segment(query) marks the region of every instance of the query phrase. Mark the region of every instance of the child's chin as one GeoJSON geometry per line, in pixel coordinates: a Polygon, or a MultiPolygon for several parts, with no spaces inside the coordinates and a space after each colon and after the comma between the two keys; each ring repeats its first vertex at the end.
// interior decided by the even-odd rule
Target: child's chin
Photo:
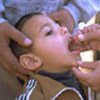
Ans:
{"type": "Polygon", "coordinates": [[[71,51],[72,54],[76,56],[80,56],[80,51],[78,50],[74,50],[76,51],[71,51]]]}
{"type": "Polygon", "coordinates": [[[80,55],[80,51],[72,51],[71,54],[72,52],[72,56],[73,56],[75,61],[80,61],[81,59],[80,55]]]}

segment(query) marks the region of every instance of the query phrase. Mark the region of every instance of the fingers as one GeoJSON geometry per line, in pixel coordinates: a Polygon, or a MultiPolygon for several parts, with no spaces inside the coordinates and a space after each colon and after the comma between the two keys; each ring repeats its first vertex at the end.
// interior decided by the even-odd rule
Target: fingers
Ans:
{"type": "Polygon", "coordinates": [[[14,39],[13,40],[18,42],[20,45],[27,46],[31,44],[31,40],[28,38],[22,33],[21,33],[8,23],[6,22],[7,23],[0,24],[0,62],[6,70],[13,74],[14,75],[20,77],[20,78],[26,80],[24,79],[28,78],[26,77],[32,73],[22,68],[18,62],[16,58],[12,53],[9,47],[8,47],[10,39],[14,39]]]}
{"type": "Polygon", "coordinates": [[[64,15],[64,11],[65,10],[61,9],[60,10],[53,12],[47,15],[50,17],[50,18],[54,20],[59,22],[59,21],[63,20],[62,14],[63,15],[64,15]]]}
{"type": "Polygon", "coordinates": [[[100,25],[98,24],[94,24],[90,25],[84,28],[83,31],[85,33],[92,32],[96,32],[100,27],[100,25]]]}
{"type": "MultiPolygon", "coordinates": [[[[90,41],[94,39],[97,39],[98,37],[98,30],[100,29],[100,25],[96,24],[94,24],[89,26],[88,26],[83,29],[82,31],[84,34],[84,41],[86,42],[90,41]]],[[[99,32],[99,37],[100,35],[100,30],[99,32]]],[[[81,40],[80,36],[79,39],[81,40]]]]}
{"type": "Polygon", "coordinates": [[[26,35],[20,32],[11,25],[10,24],[6,22],[6,23],[1,24],[0,27],[0,36],[6,41],[12,39],[17,42],[21,45],[23,46],[27,46],[31,45],[32,42],[28,37],[24,36],[26,35]]]}
{"type": "Polygon", "coordinates": [[[23,46],[27,46],[31,45],[32,42],[28,37],[24,36],[26,35],[20,32],[14,28],[13,27],[10,34],[10,38],[17,42],[19,44],[23,46]]]}
{"type": "Polygon", "coordinates": [[[80,66],[83,68],[92,69],[92,70],[99,66],[100,66],[100,61],[90,62],[78,62],[80,61],[77,62],[79,65],[80,66]]]}
{"type": "Polygon", "coordinates": [[[97,61],[93,63],[90,63],[90,62],[86,62],[79,65],[85,66],[85,68],[90,68],[90,67],[94,69],[95,70],[89,73],[84,73],[84,72],[82,72],[82,71],[75,67],[72,68],[72,70],[81,83],[87,86],[90,86],[92,89],[97,91],[97,90],[100,90],[100,80],[99,80],[100,74],[99,73],[100,73],[100,61],[97,61]],[[95,68],[95,69],[94,68],[95,68]]]}
{"type": "Polygon", "coordinates": [[[58,13],[59,12],[54,12],[47,15],[49,16],[49,17],[55,21],[59,20],[58,13]]]}
{"type": "Polygon", "coordinates": [[[68,11],[64,9],[59,9],[58,11],[48,14],[48,16],[54,20],[62,26],[64,26],[68,28],[70,33],[71,31],[72,33],[75,23],[69,11],[68,11]]]}
{"type": "Polygon", "coordinates": [[[82,34],[79,33],[77,36],[77,38],[81,41],[86,43],[95,37],[91,36],[91,34],[84,34],[86,33],[82,34]]]}
{"type": "MultiPolygon", "coordinates": [[[[100,79],[99,81],[100,73],[99,75],[100,72],[99,71],[100,69],[98,69],[92,73],[88,73],[88,74],[82,72],[78,69],[75,67],[73,68],[72,69],[72,70],[81,83],[85,85],[86,86],[88,86],[92,88],[92,89],[97,91],[100,90],[100,79]]],[[[100,67],[100,66],[99,65],[99,67],[100,67]]]]}
{"type": "Polygon", "coordinates": [[[85,43],[87,42],[84,42],[85,38],[84,35],[81,30],[79,30],[76,32],[76,36],[75,34],[74,38],[76,45],[76,49],[82,51],[89,50],[90,48],[90,46],[85,43]]]}
{"type": "Polygon", "coordinates": [[[11,66],[9,67],[7,63],[3,62],[2,63],[3,68],[11,74],[16,77],[18,77],[24,81],[27,81],[28,79],[29,78],[25,75],[21,73],[16,70],[14,70],[11,66]]]}
{"type": "Polygon", "coordinates": [[[89,86],[90,85],[88,79],[89,81],[89,73],[88,75],[85,73],[81,72],[78,68],[74,67],[72,69],[73,72],[79,80],[80,82],[87,86],[89,86]]]}
{"type": "Polygon", "coordinates": [[[12,53],[10,49],[6,46],[5,46],[1,48],[3,49],[0,50],[0,52],[1,50],[0,55],[2,59],[1,60],[0,59],[1,63],[5,69],[14,75],[22,79],[26,80],[28,75],[29,77],[31,74],[32,73],[22,68],[19,63],[15,57],[12,53]]]}

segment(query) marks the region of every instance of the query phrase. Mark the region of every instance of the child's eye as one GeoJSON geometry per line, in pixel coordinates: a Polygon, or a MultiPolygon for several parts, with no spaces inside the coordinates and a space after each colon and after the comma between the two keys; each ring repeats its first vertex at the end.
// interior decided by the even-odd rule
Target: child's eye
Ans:
{"type": "Polygon", "coordinates": [[[46,35],[47,36],[52,34],[54,32],[51,30],[47,32],[46,35]]]}

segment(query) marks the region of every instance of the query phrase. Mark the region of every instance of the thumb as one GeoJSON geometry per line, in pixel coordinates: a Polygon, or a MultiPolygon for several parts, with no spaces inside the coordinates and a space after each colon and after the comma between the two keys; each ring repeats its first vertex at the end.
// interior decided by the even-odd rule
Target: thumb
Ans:
{"type": "Polygon", "coordinates": [[[25,36],[26,35],[22,33],[13,27],[10,35],[10,38],[17,42],[19,44],[23,46],[27,46],[31,45],[32,42],[30,38],[29,40],[29,38],[25,36]]]}
{"type": "Polygon", "coordinates": [[[80,61],[76,62],[80,65],[79,66],[83,67],[81,68],[86,68],[92,70],[99,66],[100,66],[100,61],[90,62],[78,62],[80,61]]]}
{"type": "Polygon", "coordinates": [[[77,37],[80,41],[85,42],[91,41],[94,37],[93,37],[88,34],[78,34],[77,37]]]}
{"type": "Polygon", "coordinates": [[[95,34],[89,33],[87,34],[78,34],[77,37],[80,41],[85,42],[86,42],[86,43],[91,41],[95,39],[96,41],[97,39],[100,40],[100,34],[95,34]]]}
{"type": "Polygon", "coordinates": [[[89,79],[91,78],[91,74],[89,73],[85,73],[81,71],[77,68],[75,67],[73,67],[72,70],[75,75],[81,83],[87,86],[91,86],[90,85],[89,79]]]}
{"type": "Polygon", "coordinates": [[[85,36],[84,35],[79,33],[77,36],[77,38],[81,41],[85,41],[85,36]]]}

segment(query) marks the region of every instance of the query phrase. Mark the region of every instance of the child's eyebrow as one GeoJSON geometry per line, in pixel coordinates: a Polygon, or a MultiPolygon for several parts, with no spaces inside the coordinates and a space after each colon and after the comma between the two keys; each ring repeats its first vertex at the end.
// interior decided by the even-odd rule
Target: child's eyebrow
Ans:
{"type": "Polygon", "coordinates": [[[49,23],[46,23],[41,27],[39,32],[41,32],[42,29],[47,26],[51,26],[50,25],[49,23]]]}

